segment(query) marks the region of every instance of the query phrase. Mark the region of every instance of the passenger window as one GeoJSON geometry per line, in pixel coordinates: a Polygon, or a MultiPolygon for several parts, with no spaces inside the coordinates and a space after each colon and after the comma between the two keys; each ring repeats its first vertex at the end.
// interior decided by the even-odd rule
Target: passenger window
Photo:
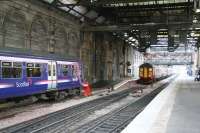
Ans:
{"type": "Polygon", "coordinates": [[[26,69],[27,73],[27,77],[41,77],[41,64],[27,63],[27,71],[26,69]]]}
{"type": "Polygon", "coordinates": [[[22,64],[19,62],[2,62],[2,78],[21,78],[22,72],[22,64]]]}
{"type": "Polygon", "coordinates": [[[55,65],[53,65],[53,76],[56,76],[56,72],[55,65]]]}
{"type": "Polygon", "coordinates": [[[51,76],[51,65],[48,65],[48,76],[51,76]]]}
{"type": "Polygon", "coordinates": [[[72,75],[73,77],[77,77],[77,67],[76,66],[72,66],[72,75]]]}
{"type": "Polygon", "coordinates": [[[67,65],[62,65],[62,70],[63,76],[67,76],[69,72],[69,66],[67,65]]]}
{"type": "Polygon", "coordinates": [[[37,68],[40,68],[41,66],[41,64],[35,64],[36,69],[37,68]]]}

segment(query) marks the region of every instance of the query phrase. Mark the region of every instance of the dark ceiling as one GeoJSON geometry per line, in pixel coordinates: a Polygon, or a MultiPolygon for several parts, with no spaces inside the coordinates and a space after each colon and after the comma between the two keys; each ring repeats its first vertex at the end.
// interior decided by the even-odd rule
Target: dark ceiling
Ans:
{"type": "Polygon", "coordinates": [[[182,45],[185,47],[189,42],[188,38],[192,37],[194,43],[198,36],[193,36],[195,35],[199,34],[199,29],[200,27],[198,22],[199,18],[197,11],[200,6],[199,0],[75,0],[69,3],[68,0],[42,0],[47,2],[51,5],[57,8],[62,9],[67,9],[66,12],[73,14],[83,23],[87,23],[85,27],[82,28],[83,31],[108,31],[113,33],[113,35],[118,36],[142,51],[144,51],[149,47],[154,45],[158,47],[161,45],[164,47],[168,47],[168,50],[174,51],[177,48],[182,45]],[[86,10],[78,10],[78,8],[83,8],[86,10]],[[167,45],[164,45],[166,40],[167,45]],[[191,32],[193,35],[191,37],[191,32]],[[136,40],[139,42],[137,44],[136,40]],[[162,41],[159,43],[160,39],[162,41]]]}

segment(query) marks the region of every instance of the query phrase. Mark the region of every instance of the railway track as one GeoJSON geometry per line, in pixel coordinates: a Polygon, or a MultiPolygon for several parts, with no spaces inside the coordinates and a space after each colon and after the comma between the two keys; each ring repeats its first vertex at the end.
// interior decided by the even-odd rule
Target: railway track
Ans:
{"type": "Polygon", "coordinates": [[[0,133],[56,133],[66,133],[70,132],[79,133],[84,133],[103,132],[107,133],[108,132],[116,132],[120,131],[139,113],[162,89],[166,87],[169,83],[165,83],[165,84],[153,91],[148,95],[145,96],[141,99],[137,101],[115,111],[102,116],[101,118],[98,118],[89,123],[85,125],[81,125],[77,128],[68,128],[78,123],[82,120],[86,118],[91,114],[98,110],[105,108],[105,107],[110,105],[115,102],[117,102],[128,96],[130,92],[133,92],[133,88],[121,91],[121,92],[106,96],[102,97],[98,99],[81,104],[65,109],[31,120],[6,128],[0,130],[0,133]]]}
{"type": "Polygon", "coordinates": [[[10,127],[5,128],[0,130],[0,133],[27,133],[44,132],[44,131],[48,132],[49,130],[50,129],[59,126],[60,123],[69,123],[69,126],[72,122],[73,123],[82,119],[89,114],[97,110],[104,108],[109,105],[124,98],[129,95],[130,92],[132,92],[132,89],[126,89],[128,90],[124,90],[118,93],[113,94],[99,98],[95,100],[91,101],[65,109],[46,115],[38,118],[14,125],[10,127]]]}
{"type": "MultiPolygon", "coordinates": [[[[170,82],[168,82],[159,87],[155,90],[153,91],[149,94],[145,96],[138,100],[137,101],[125,106],[119,110],[116,110],[98,119],[94,120],[89,123],[83,125],[72,131],[69,132],[72,133],[118,133],[122,131],[140,112],[145,108],[158,93],[168,86],[173,79],[171,79],[170,82]]],[[[57,132],[61,133],[67,133],[63,130],[62,132],[60,131],[57,132]]]]}

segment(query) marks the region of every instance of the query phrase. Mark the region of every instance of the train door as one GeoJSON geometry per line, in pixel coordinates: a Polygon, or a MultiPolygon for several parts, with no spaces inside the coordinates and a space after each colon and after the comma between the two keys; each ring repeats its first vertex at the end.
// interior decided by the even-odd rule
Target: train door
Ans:
{"type": "Polygon", "coordinates": [[[48,89],[56,89],[57,87],[57,75],[56,66],[56,62],[52,61],[50,62],[48,62],[48,89]]]}

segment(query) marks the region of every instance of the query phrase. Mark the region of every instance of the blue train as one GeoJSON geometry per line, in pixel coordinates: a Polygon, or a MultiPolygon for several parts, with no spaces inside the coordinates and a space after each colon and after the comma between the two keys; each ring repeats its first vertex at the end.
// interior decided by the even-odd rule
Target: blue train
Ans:
{"type": "Polygon", "coordinates": [[[67,60],[59,58],[41,57],[34,56],[28,55],[20,55],[4,53],[0,53],[0,100],[3,100],[13,98],[17,98],[27,96],[39,96],[44,95],[49,98],[56,97],[65,96],[71,93],[81,94],[80,93],[82,86],[83,77],[82,72],[82,63],[78,60],[67,60]]]}

